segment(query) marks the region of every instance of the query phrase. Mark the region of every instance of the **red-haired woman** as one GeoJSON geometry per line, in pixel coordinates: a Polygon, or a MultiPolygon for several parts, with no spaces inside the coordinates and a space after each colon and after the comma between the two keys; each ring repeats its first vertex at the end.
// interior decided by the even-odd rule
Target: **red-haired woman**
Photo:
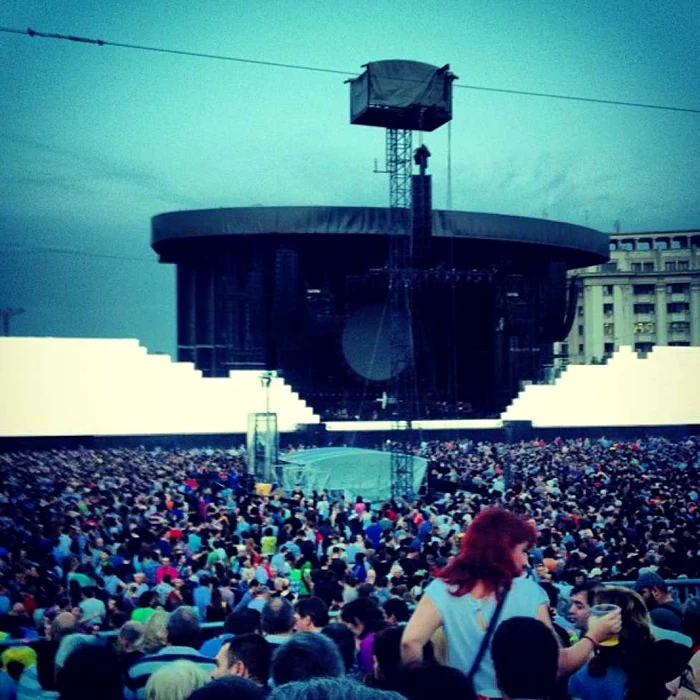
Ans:
{"type": "MultiPolygon", "coordinates": [[[[406,628],[402,640],[402,656],[405,663],[422,659],[422,649],[436,630],[443,625],[447,640],[448,663],[466,673],[470,673],[499,601],[504,600],[497,622],[520,616],[538,618],[551,627],[547,595],[537,583],[522,576],[527,568],[527,552],[535,543],[537,534],[534,526],[516,515],[500,508],[489,508],[482,511],[469,526],[463,537],[460,551],[445,568],[435,573],[436,579],[429,584],[406,628]]],[[[571,647],[560,651],[560,674],[571,673],[585,663],[599,642],[620,629],[620,613],[614,613],[604,618],[603,623],[571,647]]],[[[490,652],[488,648],[473,675],[474,688],[481,697],[500,697],[490,652]]]]}

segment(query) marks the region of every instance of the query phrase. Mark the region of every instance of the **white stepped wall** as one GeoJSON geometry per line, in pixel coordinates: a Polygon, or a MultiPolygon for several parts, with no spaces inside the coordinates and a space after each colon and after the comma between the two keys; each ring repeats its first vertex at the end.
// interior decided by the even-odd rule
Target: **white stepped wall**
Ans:
{"type": "Polygon", "coordinates": [[[527,420],[537,427],[632,426],[689,425],[700,424],[700,347],[674,347],[658,346],[646,358],[641,360],[630,347],[621,347],[605,365],[570,365],[552,385],[528,385],[501,416],[502,420],[527,420]]]}
{"type": "MultiPolygon", "coordinates": [[[[1,337],[0,342],[0,437],[39,436],[239,433],[247,431],[248,413],[265,411],[266,399],[258,371],[235,371],[227,378],[206,378],[190,363],[175,363],[166,355],[151,355],[135,340],[123,340],[1,337]]],[[[280,432],[293,431],[297,425],[319,423],[319,418],[280,377],[275,376],[270,385],[270,410],[277,413],[280,432]]]]}

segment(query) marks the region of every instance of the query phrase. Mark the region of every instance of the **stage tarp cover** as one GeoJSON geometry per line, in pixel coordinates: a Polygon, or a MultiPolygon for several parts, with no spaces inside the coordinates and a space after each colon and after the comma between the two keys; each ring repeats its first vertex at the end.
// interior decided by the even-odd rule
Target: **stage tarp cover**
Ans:
{"type": "MultiPolygon", "coordinates": [[[[354,448],[338,447],[303,450],[281,456],[281,460],[289,465],[283,468],[283,484],[286,489],[293,489],[297,483],[301,483],[308,489],[343,491],[348,498],[361,494],[366,501],[388,500],[391,496],[391,452],[354,448]]],[[[414,492],[418,492],[427,470],[427,459],[413,456],[414,492]]]]}

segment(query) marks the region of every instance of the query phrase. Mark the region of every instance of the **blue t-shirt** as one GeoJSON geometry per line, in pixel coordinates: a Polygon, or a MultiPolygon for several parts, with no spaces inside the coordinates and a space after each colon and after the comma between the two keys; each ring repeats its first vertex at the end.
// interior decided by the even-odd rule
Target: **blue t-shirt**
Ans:
{"type": "Polygon", "coordinates": [[[583,700],[624,700],[627,690],[627,678],[625,673],[621,668],[613,666],[608,668],[603,676],[599,677],[590,676],[587,664],[571,676],[568,683],[568,691],[572,698],[583,700]]]}
{"type": "MultiPolygon", "coordinates": [[[[487,627],[496,608],[495,594],[483,599],[477,600],[470,594],[458,597],[451,595],[449,586],[443,580],[437,579],[429,584],[425,592],[435,604],[442,619],[448,644],[448,664],[466,673],[470,671],[485,633],[483,626],[487,627]]],[[[549,604],[547,594],[539,585],[530,579],[519,578],[514,580],[500,615],[499,623],[513,617],[525,617],[536,618],[540,606],[549,604]]],[[[493,662],[489,648],[484,656],[474,677],[474,685],[478,694],[493,697],[501,697],[496,681],[493,662]]]]}

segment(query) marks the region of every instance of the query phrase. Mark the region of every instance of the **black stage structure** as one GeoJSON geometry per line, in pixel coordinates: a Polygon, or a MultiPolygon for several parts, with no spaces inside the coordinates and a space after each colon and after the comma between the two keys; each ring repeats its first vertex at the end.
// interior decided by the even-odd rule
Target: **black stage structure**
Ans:
{"type": "MultiPolygon", "coordinates": [[[[391,337],[396,335],[387,311],[389,302],[387,265],[392,214],[388,208],[350,207],[253,207],[171,212],[152,218],[152,246],[162,262],[177,265],[178,361],[190,361],[208,377],[226,376],[230,370],[279,370],[298,393],[327,418],[378,415],[391,418],[392,404],[382,408],[378,399],[392,381],[391,337]]],[[[567,270],[598,264],[608,260],[608,235],[589,228],[547,220],[491,214],[435,210],[432,215],[432,241],[424,276],[414,279],[415,374],[424,403],[424,417],[443,417],[456,411],[465,418],[498,414],[514,398],[523,380],[537,380],[552,360],[552,343],[565,338],[575,317],[577,289],[568,287],[567,270]]]]}

